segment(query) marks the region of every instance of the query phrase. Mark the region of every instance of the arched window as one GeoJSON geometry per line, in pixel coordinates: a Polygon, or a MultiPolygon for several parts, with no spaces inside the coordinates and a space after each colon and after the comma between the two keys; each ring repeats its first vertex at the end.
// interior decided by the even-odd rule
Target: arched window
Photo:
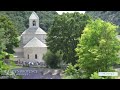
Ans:
{"type": "Polygon", "coordinates": [[[35,54],[35,59],[37,59],[37,54],[35,54]]]}
{"type": "Polygon", "coordinates": [[[33,24],[33,26],[36,26],[36,21],[34,19],[33,24]]]}
{"type": "Polygon", "coordinates": [[[28,55],[28,60],[29,58],[29,53],[28,55]]]}

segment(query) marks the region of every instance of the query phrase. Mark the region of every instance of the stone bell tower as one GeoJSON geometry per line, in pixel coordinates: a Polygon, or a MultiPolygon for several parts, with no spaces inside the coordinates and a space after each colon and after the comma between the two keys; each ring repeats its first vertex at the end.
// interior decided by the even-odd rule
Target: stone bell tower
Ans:
{"type": "Polygon", "coordinates": [[[29,26],[30,28],[35,27],[37,27],[38,29],[39,25],[39,18],[37,14],[33,11],[30,17],[29,18],[29,26]]]}

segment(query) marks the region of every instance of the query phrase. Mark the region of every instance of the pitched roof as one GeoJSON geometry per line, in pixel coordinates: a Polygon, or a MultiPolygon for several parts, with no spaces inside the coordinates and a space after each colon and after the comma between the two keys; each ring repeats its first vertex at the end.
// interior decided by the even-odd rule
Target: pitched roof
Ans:
{"type": "Polygon", "coordinates": [[[45,31],[40,28],[38,28],[35,33],[36,34],[47,34],[45,31]]]}
{"type": "Polygon", "coordinates": [[[30,28],[29,28],[22,33],[23,34],[48,34],[46,32],[39,27],[40,28],[32,27],[30,28]]]}
{"type": "Polygon", "coordinates": [[[24,48],[29,47],[48,47],[38,39],[35,37],[27,43],[24,47],[24,48]]]}
{"type": "Polygon", "coordinates": [[[38,15],[33,11],[30,17],[28,18],[31,19],[39,19],[38,15]]]}

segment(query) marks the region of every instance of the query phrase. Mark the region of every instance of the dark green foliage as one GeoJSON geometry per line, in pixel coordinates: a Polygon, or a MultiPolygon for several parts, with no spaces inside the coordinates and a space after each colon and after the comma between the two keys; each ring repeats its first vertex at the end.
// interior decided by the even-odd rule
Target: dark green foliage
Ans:
{"type": "Polygon", "coordinates": [[[61,58],[62,60],[62,56],[59,52],[55,53],[52,53],[52,52],[48,50],[47,52],[43,57],[43,58],[46,62],[47,66],[51,68],[60,68],[60,62],[62,61],[61,58]]]}
{"type": "Polygon", "coordinates": [[[91,18],[87,15],[78,13],[79,12],[74,12],[76,13],[65,13],[61,15],[56,16],[53,24],[51,27],[49,33],[48,31],[48,36],[46,40],[47,41],[47,45],[50,50],[55,53],[55,52],[60,51],[63,55],[63,59],[65,63],[70,63],[75,64],[77,59],[78,58],[74,56],[76,55],[75,49],[77,45],[78,41],[78,37],[80,37],[84,28],[91,18]]]}
{"type": "Polygon", "coordinates": [[[17,35],[18,37],[17,31],[14,26],[13,24],[8,17],[4,15],[0,15],[0,74],[0,78],[4,78],[2,77],[1,76],[5,76],[7,78],[16,78],[16,74],[15,76],[14,72],[11,71],[11,66],[14,66],[14,64],[10,61],[9,65],[4,61],[8,60],[6,61],[10,60],[13,60],[13,55],[9,53],[13,53],[13,47],[17,47],[18,46],[18,42],[17,35]],[[9,51],[8,49],[9,47],[9,51]]]}

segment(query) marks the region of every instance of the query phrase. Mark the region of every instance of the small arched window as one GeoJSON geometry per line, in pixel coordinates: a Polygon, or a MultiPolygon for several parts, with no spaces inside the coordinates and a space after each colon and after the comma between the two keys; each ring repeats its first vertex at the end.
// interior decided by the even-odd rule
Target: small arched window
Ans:
{"type": "Polygon", "coordinates": [[[28,55],[28,60],[29,58],[29,53],[28,55]]]}
{"type": "Polygon", "coordinates": [[[36,26],[36,21],[34,19],[33,24],[33,26],[36,26]]]}
{"type": "Polygon", "coordinates": [[[37,54],[35,54],[35,59],[37,59],[37,54]]]}

